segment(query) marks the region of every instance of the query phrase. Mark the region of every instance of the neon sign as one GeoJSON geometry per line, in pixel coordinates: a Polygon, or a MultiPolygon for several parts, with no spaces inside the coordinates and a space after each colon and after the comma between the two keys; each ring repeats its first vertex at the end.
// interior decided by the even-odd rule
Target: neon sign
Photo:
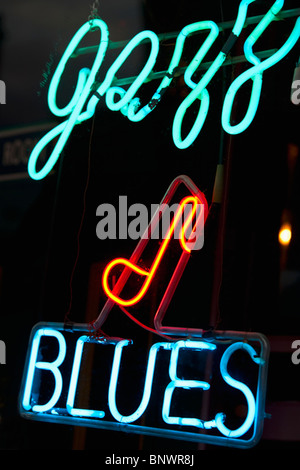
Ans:
{"type": "MultiPolygon", "coordinates": [[[[103,273],[102,284],[104,291],[108,298],[98,317],[92,325],[95,330],[101,328],[108,315],[115,304],[122,308],[138,304],[146,294],[154,277],[158,275],[158,270],[175,230],[179,231],[179,240],[182,251],[154,316],[155,331],[163,334],[186,335],[201,334],[202,330],[167,326],[163,326],[162,322],[168,307],[189,260],[192,251],[201,249],[204,241],[204,226],[208,213],[208,206],[205,196],[187,175],[180,175],[172,181],[158,208],[136,247],[129,260],[122,258],[117,258],[108,263],[103,273]],[[165,235],[150,267],[146,269],[139,266],[139,262],[151,238],[151,233],[155,231],[167,207],[182,191],[190,193],[182,199],[165,235]],[[129,278],[132,273],[139,275],[144,281],[137,294],[129,298],[120,297],[129,278]],[[112,289],[109,284],[109,280],[116,265],[124,268],[112,289]],[[190,210],[186,219],[180,217],[186,208],[190,210]]],[[[130,318],[141,326],[145,326],[127,311],[123,310],[130,318]]]]}
{"type": "MultiPolygon", "coordinates": [[[[154,110],[161,100],[164,92],[170,85],[181,59],[186,40],[189,36],[199,31],[208,31],[208,35],[186,69],[183,79],[191,91],[180,105],[174,117],[172,132],[174,144],[181,149],[188,148],[196,139],[202,128],[209,110],[210,98],[207,86],[221,67],[244,27],[249,5],[257,0],[242,0],[239,6],[237,18],[229,38],[222,49],[198,83],[193,82],[193,76],[200,64],[219,34],[219,27],[212,21],[202,21],[191,24],[183,28],[177,38],[173,54],[166,74],[148,104],[142,106],[140,100],[136,95],[139,89],[148,78],[155,64],[159,50],[159,40],[156,34],[151,31],[142,31],[131,39],[108,70],[102,83],[97,85],[96,76],[104,60],[109,42],[109,28],[103,20],[95,19],[86,23],[77,31],[67,47],[52,78],[48,93],[48,105],[51,112],[58,117],[67,117],[67,119],[47,133],[37,144],[31,153],[28,164],[28,172],[31,178],[38,180],[44,178],[53,168],[60,156],[75,126],[92,117],[99,100],[105,96],[106,106],[113,111],[119,111],[130,120],[134,122],[142,120],[154,110]],[[66,65],[79,44],[88,31],[100,30],[101,37],[92,69],[84,68],[80,70],[74,94],[68,104],[62,108],[58,107],[56,100],[57,90],[66,65]],[[145,40],[150,41],[151,49],[148,58],[142,70],[127,90],[113,84],[115,75],[134,50],[145,40]],[[188,108],[199,99],[199,110],[194,123],[186,136],[182,137],[182,123],[188,108]],[[37,169],[40,152],[56,137],[57,141],[48,160],[41,168],[37,169]]],[[[277,0],[251,33],[244,43],[244,52],[246,59],[252,66],[236,78],[230,86],[224,99],[221,119],[224,130],[231,134],[238,134],[248,128],[254,119],[261,96],[263,73],[284,58],[298,41],[300,34],[300,17],[296,22],[293,29],[285,42],[274,54],[262,61],[253,52],[254,45],[282,8],[285,0],[277,0]],[[231,124],[231,111],[237,93],[248,80],[252,80],[252,89],[247,112],[240,123],[231,124]]]]}
{"type": "Polygon", "coordinates": [[[208,335],[203,330],[166,326],[162,326],[162,320],[192,251],[197,244],[195,238],[200,224],[202,232],[207,213],[207,203],[205,197],[187,176],[179,176],[170,185],[162,201],[162,205],[183,192],[190,192],[181,201],[159,250],[149,271],[139,267],[139,260],[149,240],[149,228],[155,229],[161,214],[158,210],[129,260],[118,258],[109,263],[104,270],[103,285],[108,298],[98,317],[91,325],[48,323],[35,325],[31,334],[20,395],[20,413],[26,418],[132,432],[184,440],[245,448],[255,445],[261,435],[263,423],[269,349],[268,343],[264,336],[257,333],[213,331],[208,335]],[[146,293],[162,259],[178,224],[180,229],[180,244],[182,253],[154,318],[155,333],[164,338],[146,349],[129,339],[115,338],[97,334],[113,306],[118,304],[120,308],[138,304],[146,293]],[[121,298],[121,293],[132,271],[146,278],[136,295],[127,300],[121,298]],[[109,288],[108,281],[111,271],[117,264],[122,265],[123,270],[113,290],[109,288]],[[190,205],[187,218],[180,226],[181,214],[190,205]],[[243,408],[242,416],[235,411],[243,408]],[[88,363],[89,359],[93,361],[93,368],[88,363]]]}
{"type": "MultiPolygon", "coordinates": [[[[192,204],[192,209],[187,219],[182,226],[180,234],[180,243],[183,251],[187,253],[191,253],[192,247],[189,247],[191,237],[196,237],[195,233],[198,222],[199,224],[200,215],[197,219],[193,230],[187,243],[185,237],[186,230],[189,225],[191,225],[194,215],[195,216],[198,205],[204,212],[204,208],[207,204],[204,195],[205,204],[201,202],[197,197],[191,196],[186,196],[181,202],[168,231],[161,245],[149,271],[141,268],[124,258],[118,258],[110,262],[104,271],[102,281],[104,290],[108,297],[115,301],[117,304],[125,306],[130,306],[138,303],[145,294],[148,289],[153,278],[154,277],[177,225],[182,218],[182,214],[186,205],[190,203],[192,204]],[[108,277],[111,271],[115,266],[120,264],[130,269],[134,272],[146,278],[137,295],[130,299],[125,300],[114,294],[108,286],[108,277]]],[[[192,243],[194,249],[195,242],[192,243]]]]}
{"type": "Polygon", "coordinates": [[[37,324],[32,330],[20,396],[20,411],[23,416],[31,419],[108,429],[184,440],[245,448],[253,446],[260,437],[264,418],[264,402],[268,355],[268,345],[263,335],[229,332],[216,332],[210,339],[185,339],[154,343],[145,356],[131,340],[92,336],[87,326],[73,325],[72,330],[67,330],[63,324],[49,324],[37,324]],[[86,359],[93,350],[93,372],[89,376],[86,359]],[[209,398],[207,408],[202,404],[204,398],[209,398]],[[82,387],[90,392],[82,393],[82,387]],[[236,411],[243,408],[243,414],[236,411]]]}

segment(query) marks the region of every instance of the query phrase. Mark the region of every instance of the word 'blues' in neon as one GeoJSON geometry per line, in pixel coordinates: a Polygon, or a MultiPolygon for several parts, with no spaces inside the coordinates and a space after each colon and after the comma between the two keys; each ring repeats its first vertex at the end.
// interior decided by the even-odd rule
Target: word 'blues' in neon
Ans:
{"type": "MultiPolygon", "coordinates": [[[[67,47],[53,75],[48,92],[48,105],[51,112],[58,117],[67,117],[67,119],[47,133],[37,144],[30,156],[28,164],[28,172],[31,178],[38,180],[44,178],[53,168],[60,156],[75,126],[92,117],[99,100],[104,97],[107,107],[113,111],[119,111],[132,122],[139,122],[152,112],[161,100],[164,92],[170,85],[181,59],[186,40],[191,35],[199,31],[207,31],[208,35],[184,72],[184,81],[191,91],[182,102],[175,113],[172,129],[173,141],[177,148],[184,149],[190,147],[196,139],[202,128],[209,110],[210,96],[207,87],[222,65],[244,27],[249,5],[257,0],[242,0],[239,6],[237,18],[228,39],[222,49],[197,84],[194,80],[194,75],[203,59],[212,46],[219,34],[219,27],[212,21],[200,21],[184,27],[178,35],[168,70],[149,102],[143,106],[137,94],[142,84],[147,80],[155,65],[159,50],[159,38],[154,32],[146,30],[139,33],[130,40],[110,67],[102,83],[98,86],[96,76],[104,60],[109,42],[108,26],[103,20],[97,19],[87,22],[77,31],[67,47]],[[61,108],[57,105],[57,90],[67,63],[81,41],[89,32],[100,30],[100,40],[98,49],[91,69],[85,68],[80,70],[74,93],[68,104],[61,108]],[[114,85],[116,74],[134,50],[146,39],[151,46],[149,55],[141,71],[127,89],[114,85]],[[199,109],[194,122],[186,136],[182,135],[182,123],[189,108],[195,101],[199,101],[199,109]],[[40,152],[54,139],[58,139],[48,160],[41,168],[37,168],[40,152]]],[[[298,41],[300,34],[300,18],[298,18],[290,34],[280,48],[265,60],[261,61],[253,51],[256,42],[283,7],[285,0],[276,0],[270,9],[246,39],[244,45],[244,54],[251,67],[234,79],[225,95],[221,118],[222,126],[227,133],[238,134],[247,129],[254,119],[260,99],[264,72],[284,58],[298,41]],[[252,87],[248,108],[242,120],[238,123],[232,124],[231,119],[233,103],[240,88],[250,80],[252,87]]]]}
{"type": "Polygon", "coordinates": [[[92,336],[87,325],[75,325],[69,330],[62,324],[36,324],[31,335],[20,397],[20,411],[23,416],[32,419],[147,434],[190,441],[238,447],[249,447],[254,445],[260,437],[263,424],[267,366],[269,350],[267,341],[262,335],[253,333],[217,332],[209,340],[192,338],[153,343],[148,351],[134,344],[132,340],[92,336]],[[92,372],[88,363],[93,360],[92,372]]]}

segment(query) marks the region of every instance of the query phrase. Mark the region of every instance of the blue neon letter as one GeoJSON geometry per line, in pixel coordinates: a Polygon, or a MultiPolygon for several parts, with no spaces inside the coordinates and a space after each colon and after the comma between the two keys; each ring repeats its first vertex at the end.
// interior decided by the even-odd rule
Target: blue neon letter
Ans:
{"type": "Polygon", "coordinates": [[[169,374],[171,381],[166,388],[162,410],[162,416],[164,421],[169,424],[185,425],[190,426],[195,426],[199,428],[204,428],[208,429],[216,426],[215,421],[206,421],[196,418],[172,417],[170,415],[170,409],[173,393],[176,388],[185,388],[183,389],[199,388],[205,390],[209,390],[210,386],[207,382],[194,380],[185,380],[177,378],[177,367],[179,351],[182,348],[200,351],[204,349],[208,350],[212,350],[216,349],[216,346],[212,344],[199,341],[186,341],[182,340],[172,344],[172,350],[169,369],[169,374]]]}
{"type": "Polygon", "coordinates": [[[48,411],[55,406],[61,394],[63,383],[61,372],[59,371],[59,367],[64,360],[66,352],[66,343],[62,334],[58,331],[48,328],[43,328],[36,331],[33,339],[26,380],[22,404],[24,409],[28,411],[32,408],[32,411],[39,413],[48,411]],[[35,376],[35,369],[49,370],[53,374],[55,381],[55,387],[51,398],[45,405],[31,405],[31,394],[35,376]],[[40,342],[42,336],[56,337],[59,345],[59,350],[57,358],[52,362],[37,361],[38,357],[40,342]]]}
{"type": "Polygon", "coordinates": [[[109,389],[109,406],[111,413],[116,420],[123,423],[129,423],[137,420],[145,411],[148,405],[151,393],[153,378],[155,364],[157,352],[159,348],[170,349],[172,345],[169,343],[157,343],[152,346],[149,352],[148,362],[146,375],[143,396],[139,406],[135,412],[128,416],[124,416],[119,413],[116,403],[116,391],[118,378],[119,374],[120,364],[123,347],[131,343],[127,340],[123,340],[118,343],[115,350],[110,382],[109,389]]]}
{"type": "Polygon", "coordinates": [[[227,383],[234,388],[241,391],[244,395],[247,401],[248,409],[248,414],[243,424],[237,430],[230,430],[224,425],[225,415],[222,413],[218,413],[215,418],[216,424],[217,427],[222,434],[228,437],[240,437],[248,431],[254,421],[256,410],[256,404],[255,399],[250,389],[243,383],[231,377],[227,369],[228,362],[233,353],[237,350],[241,349],[247,351],[255,363],[260,364],[262,360],[258,357],[254,348],[246,343],[238,342],[228,347],[222,357],[220,365],[220,369],[222,376],[226,383],[227,383]]]}
{"type": "Polygon", "coordinates": [[[74,416],[85,416],[90,417],[102,418],[106,415],[103,411],[83,409],[74,408],[74,404],[76,392],[79,373],[80,370],[81,360],[84,344],[86,342],[90,342],[90,337],[86,336],[82,336],[77,340],[76,347],[74,357],[73,366],[71,376],[69,389],[66,406],[68,413],[74,416]]]}

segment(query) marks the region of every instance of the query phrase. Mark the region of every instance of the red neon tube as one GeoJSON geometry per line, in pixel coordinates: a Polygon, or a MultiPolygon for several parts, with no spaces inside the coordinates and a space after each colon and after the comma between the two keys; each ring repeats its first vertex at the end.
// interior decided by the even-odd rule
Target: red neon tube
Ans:
{"type": "Polygon", "coordinates": [[[163,241],[151,267],[149,271],[141,268],[125,258],[117,258],[111,261],[106,267],[103,274],[102,281],[103,288],[107,296],[116,303],[123,306],[131,306],[139,302],[146,293],[157,270],[177,225],[181,219],[184,209],[186,205],[192,203],[192,208],[187,219],[183,225],[180,232],[180,243],[183,250],[187,253],[191,254],[191,249],[187,246],[185,234],[187,228],[191,223],[200,204],[201,208],[200,214],[197,218],[193,229],[189,238],[188,243],[195,235],[195,231],[199,222],[201,214],[201,211],[205,210],[207,204],[206,201],[201,201],[197,196],[186,196],[181,202],[176,212],[166,236],[163,241]],[[116,265],[123,265],[141,276],[145,276],[145,280],[137,295],[130,299],[125,300],[113,293],[108,284],[108,278],[111,271],[116,265]]]}

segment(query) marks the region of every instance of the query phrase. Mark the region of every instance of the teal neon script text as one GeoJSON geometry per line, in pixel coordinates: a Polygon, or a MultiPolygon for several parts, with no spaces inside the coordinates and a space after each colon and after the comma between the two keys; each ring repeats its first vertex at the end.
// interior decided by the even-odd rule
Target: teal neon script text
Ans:
{"type": "MultiPolygon", "coordinates": [[[[30,177],[36,180],[42,179],[49,174],[58,160],[75,126],[92,117],[99,101],[104,95],[107,107],[113,111],[119,111],[130,120],[134,122],[140,121],[153,111],[162,98],[164,92],[170,85],[181,59],[183,50],[187,37],[199,31],[208,31],[208,35],[186,69],[184,75],[184,81],[191,91],[182,102],[175,113],[172,129],[172,135],[175,147],[186,150],[195,141],[202,128],[209,110],[210,98],[207,86],[221,67],[244,27],[247,15],[248,6],[257,0],[242,0],[239,6],[237,18],[228,39],[222,49],[198,83],[195,83],[193,77],[203,59],[219,34],[219,27],[212,21],[202,21],[191,24],[183,28],[177,37],[172,57],[167,72],[147,105],[142,106],[139,98],[136,94],[142,85],[148,78],[154,67],[159,51],[159,39],[155,33],[147,30],[139,33],[130,40],[110,67],[102,83],[98,86],[96,76],[105,57],[109,42],[109,33],[107,24],[103,20],[95,19],[85,23],[75,34],[68,45],[53,75],[48,92],[48,105],[51,112],[58,117],[67,117],[67,119],[51,130],[37,143],[30,156],[28,163],[28,172],[30,177]],[[91,69],[82,68],[79,73],[74,93],[68,104],[61,109],[57,104],[57,91],[67,63],[83,38],[90,32],[99,29],[101,35],[96,55],[91,69]],[[119,86],[112,86],[118,71],[134,50],[146,39],[150,44],[150,53],[142,70],[126,90],[119,86]],[[195,101],[199,100],[199,109],[194,122],[186,136],[182,137],[182,123],[187,111],[195,101]],[[41,168],[37,169],[40,153],[52,140],[58,138],[49,159],[41,168]]],[[[222,111],[222,125],[225,131],[231,134],[242,133],[253,122],[260,99],[264,72],[284,58],[294,46],[300,37],[300,18],[298,18],[290,34],[282,46],[273,54],[262,62],[253,51],[253,46],[282,8],[285,0],[276,0],[270,9],[247,38],[244,44],[244,52],[246,59],[252,66],[236,78],[231,84],[225,96],[222,111]],[[231,124],[231,117],[234,100],[239,90],[248,80],[252,80],[252,90],[247,111],[240,123],[231,124]]]]}

